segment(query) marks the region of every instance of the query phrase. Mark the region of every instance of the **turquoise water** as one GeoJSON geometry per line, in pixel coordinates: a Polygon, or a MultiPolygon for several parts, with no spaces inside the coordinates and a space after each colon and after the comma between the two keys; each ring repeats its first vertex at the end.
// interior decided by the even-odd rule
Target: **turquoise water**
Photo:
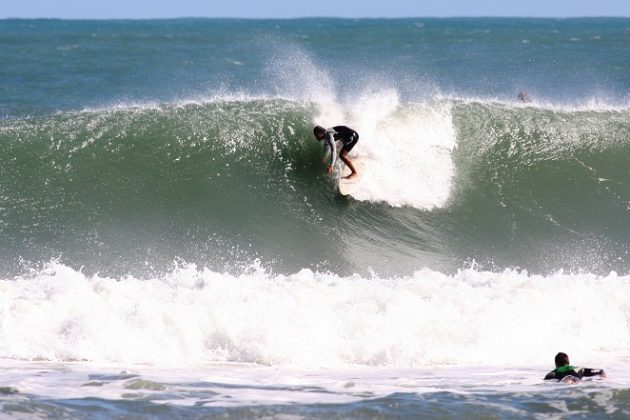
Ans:
{"type": "Polygon", "coordinates": [[[627,414],[628,305],[630,177],[630,19],[318,19],[272,20],[198,19],[123,21],[0,20],[0,358],[14,376],[0,387],[0,405],[5,412],[65,413],[77,417],[147,414],[155,410],[155,416],[268,415],[388,417],[409,414],[474,416],[585,415],[627,414]],[[337,175],[325,175],[320,146],[312,136],[313,125],[347,124],[360,132],[360,142],[351,155],[366,167],[351,197],[336,193],[337,175]],[[563,407],[549,401],[548,387],[540,381],[555,353],[563,350],[577,362],[605,367],[611,378],[569,390],[553,388],[552,395],[569,394],[563,407]],[[93,387],[84,384],[123,371],[133,373],[93,387]],[[478,383],[453,383],[452,370],[479,379],[478,383]],[[358,369],[364,389],[351,392],[339,384],[352,383],[358,369]],[[512,381],[499,379],[512,367],[520,372],[512,381]],[[30,379],[40,368],[48,372],[35,386],[30,379]],[[241,386],[257,395],[226,392],[241,386]],[[526,91],[529,101],[518,101],[517,93],[526,91]],[[599,403],[589,404],[592,387],[599,403]]]}

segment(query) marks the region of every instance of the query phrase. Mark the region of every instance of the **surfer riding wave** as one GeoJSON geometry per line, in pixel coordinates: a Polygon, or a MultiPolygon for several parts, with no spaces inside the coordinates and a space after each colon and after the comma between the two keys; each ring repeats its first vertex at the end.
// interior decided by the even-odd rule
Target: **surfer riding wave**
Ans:
{"type": "MultiPolygon", "coordinates": [[[[326,129],[320,126],[315,126],[313,131],[316,138],[319,141],[325,140],[323,147],[324,156],[329,150],[330,156],[327,171],[332,174],[336,158],[336,150],[335,141],[341,140],[343,144],[339,154],[340,159],[346,164],[351,171],[351,174],[343,178],[350,179],[357,175],[356,169],[347,155],[357,143],[360,135],[354,130],[346,126],[336,126],[326,129]]],[[[324,163],[326,161],[326,157],[324,157],[324,163]]]]}

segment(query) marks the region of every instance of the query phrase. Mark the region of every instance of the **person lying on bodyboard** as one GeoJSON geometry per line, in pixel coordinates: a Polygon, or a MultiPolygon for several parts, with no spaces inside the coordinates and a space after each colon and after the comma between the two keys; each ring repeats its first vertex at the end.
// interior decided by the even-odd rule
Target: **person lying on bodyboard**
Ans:
{"type": "Polygon", "coordinates": [[[550,380],[554,379],[560,382],[573,383],[580,381],[584,377],[588,377],[599,376],[603,378],[606,377],[605,370],[570,366],[569,358],[566,353],[559,352],[555,357],[555,363],[556,369],[548,373],[544,378],[544,380],[550,380]]]}

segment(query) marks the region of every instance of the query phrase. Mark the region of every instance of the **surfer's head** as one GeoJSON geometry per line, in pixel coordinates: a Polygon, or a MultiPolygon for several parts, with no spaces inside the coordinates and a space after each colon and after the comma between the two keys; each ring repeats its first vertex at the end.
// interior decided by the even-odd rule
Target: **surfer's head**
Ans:
{"type": "Polygon", "coordinates": [[[557,367],[561,367],[570,364],[568,355],[566,353],[560,352],[555,356],[555,366],[557,367]]]}
{"type": "Polygon", "coordinates": [[[326,131],[325,128],[324,128],[320,126],[315,126],[313,130],[314,136],[317,138],[315,139],[321,140],[323,139],[326,131]]]}

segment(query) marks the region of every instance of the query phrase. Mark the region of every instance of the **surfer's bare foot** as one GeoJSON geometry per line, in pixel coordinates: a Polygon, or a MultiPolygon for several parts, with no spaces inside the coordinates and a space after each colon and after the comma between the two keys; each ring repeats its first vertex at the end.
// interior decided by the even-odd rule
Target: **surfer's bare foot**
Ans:
{"type": "Polygon", "coordinates": [[[352,173],[349,175],[342,178],[346,179],[351,179],[355,177],[356,177],[357,173],[355,172],[353,173],[352,173]]]}

